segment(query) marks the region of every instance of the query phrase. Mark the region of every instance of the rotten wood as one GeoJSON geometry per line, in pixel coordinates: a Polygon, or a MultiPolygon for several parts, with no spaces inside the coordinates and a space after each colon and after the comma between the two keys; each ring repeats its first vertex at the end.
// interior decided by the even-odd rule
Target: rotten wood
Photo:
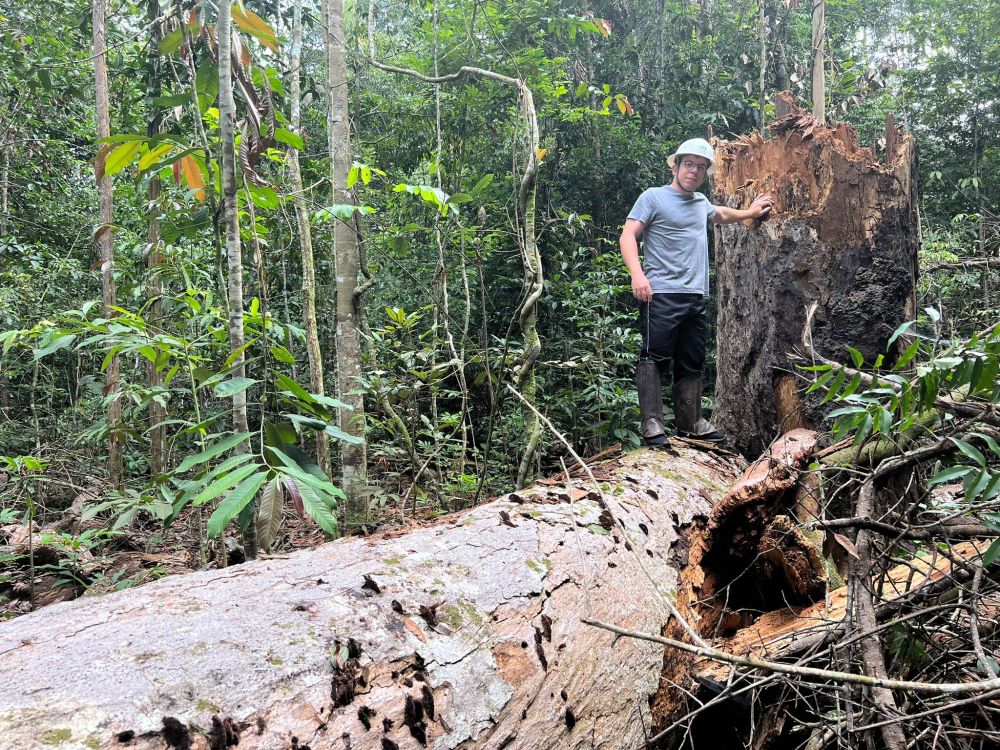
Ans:
{"type": "Polygon", "coordinates": [[[818,303],[813,340],[817,352],[836,361],[851,361],[845,346],[855,347],[869,363],[884,350],[889,335],[901,322],[914,318],[918,238],[916,170],[916,147],[912,136],[895,131],[884,162],[877,159],[872,149],[860,146],[850,125],[825,126],[785,97],[778,96],[779,117],[770,124],[771,138],[756,133],[730,141],[716,141],[717,167],[712,198],[715,203],[744,208],[759,194],[770,193],[776,204],[767,221],[755,226],[735,224],[715,228],[718,289],[718,352],[717,411],[713,420],[731,436],[731,444],[745,456],[757,456],[774,436],[794,427],[817,427],[825,409],[812,402],[798,403],[794,387],[794,369],[788,355],[798,347],[808,305],[818,303]]]}
{"type": "MultiPolygon", "coordinates": [[[[807,606],[780,608],[767,613],[732,635],[711,641],[711,645],[721,651],[737,655],[772,661],[791,659],[844,632],[843,628],[848,600],[848,590],[846,585],[831,591],[826,599],[807,606]]],[[[925,593],[941,593],[933,586],[951,581],[958,567],[949,558],[931,552],[895,566],[887,572],[883,585],[884,611],[891,613],[897,610],[892,605],[925,593]]],[[[707,658],[701,658],[695,663],[692,674],[698,679],[725,682],[732,667],[707,658]]],[[[952,554],[961,561],[977,561],[989,546],[987,542],[962,542],[951,547],[952,554]]]]}
{"type": "MultiPolygon", "coordinates": [[[[798,581],[808,581],[822,569],[811,555],[812,543],[798,538],[773,547],[769,560],[761,553],[762,538],[775,517],[793,502],[800,473],[807,465],[816,443],[816,432],[797,429],[775,441],[761,457],[751,464],[713,507],[707,517],[696,521],[681,540],[685,554],[682,561],[676,604],[683,617],[707,638],[734,631],[747,626],[751,608],[742,606],[757,595],[755,581],[763,580],[780,599],[795,588],[786,577],[790,568],[806,563],[798,572],[798,581]],[[754,583],[753,590],[745,588],[747,583],[754,583]]],[[[653,703],[653,715],[671,721],[687,710],[687,697],[694,662],[668,653],[664,660],[664,684],[678,688],[660,691],[653,703]]],[[[662,635],[677,640],[684,637],[683,627],[672,621],[662,635]]],[[[755,599],[754,608],[763,602],[755,599]]]]}

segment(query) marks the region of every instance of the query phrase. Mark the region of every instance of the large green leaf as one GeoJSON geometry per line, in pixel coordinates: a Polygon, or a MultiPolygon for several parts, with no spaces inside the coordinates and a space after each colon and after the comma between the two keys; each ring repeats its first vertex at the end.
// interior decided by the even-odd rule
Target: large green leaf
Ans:
{"type": "Polygon", "coordinates": [[[183,27],[179,27],[163,37],[163,39],[158,43],[157,48],[161,55],[168,55],[180,49],[184,42],[183,27]]]}
{"type": "Polygon", "coordinates": [[[932,486],[952,481],[966,476],[972,469],[966,466],[955,466],[946,469],[935,474],[928,482],[928,486],[932,486]]]}
{"type": "Polygon", "coordinates": [[[351,444],[362,444],[366,441],[363,438],[348,434],[339,428],[333,425],[327,425],[324,429],[325,432],[332,437],[343,442],[351,444]]]}
{"type": "Polygon", "coordinates": [[[207,526],[208,537],[212,538],[220,535],[227,524],[241,512],[252,500],[269,475],[269,471],[263,470],[249,476],[237,485],[218,506],[209,518],[207,526]]]}
{"type": "Polygon", "coordinates": [[[143,141],[136,140],[123,143],[110,152],[105,162],[104,173],[107,176],[111,176],[119,172],[129,164],[141,148],[143,141]]]}
{"type": "Polygon", "coordinates": [[[195,495],[192,502],[197,507],[213,500],[224,492],[234,487],[247,477],[261,469],[259,464],[254,463],[236,469],[214,481],[195,495]]]}
{"type": "Polygon", "coordinates": [[[145,171],[168,155],[171,151],[177,148],[176,144],[167,142],[158,145],[151,149],[139,159],[138,166],[141,171],[145,171]]]}
{"type": "Polygon", "coordinates": [[[200,112],[205,112],[215,101],[219,91],[219,80],[217,66],[209,60],[204,60],[198,68],[196,75],[196,91],[198,98],[200,112]]]}
{"type": "Polygon", "coordinates": [[[991,544],[987,550],[983,555],[982,560],[982,565],[985,567],[991,567],[1000,557],[1000,539],[996,539],[991,544]]]}
{"type": "Polygon", "coordinates": [[[268,450],[278,458],[282,465],[276,468],[281,472],[297,480],[300,484],[308,484],[318,491],[333,498],[340,497],[345,497],[343,491],[335,486],[325,478],[310,473],[296,461],[284,452],[274,447],[268,447],[268,450]]]}
{"type": "Polygon", "coordinates": [[[213,393],[220,398],[229,397],[246,390],[259,381],[255,379],[242,377],[237,377],[217,383],[213,388],[213,393]]]}
{"type": "Polygon", "coordinates": [[[952,437],[950,439],[962,453],[975,462],[979,467],[985,467],[987,462],[985,457],[977,448],[966,441],[952,437]]]}
{"type": "Polygon", "coordinates": [[[56,351],[69,346],[75,338],[75,334],[66,334],[54,337],[38,348],[33,350],[34,359],[39,360],[48,355],[56,351]]]}
{"type": "Polygon", "coordinates": [[[294,380],[282,374],[276,374],[276,382],[286,390],[290,395],[307,403],[315,403],[315,398],[294,380]]]}
{"type": "Polygon", "coordinates": [[[338,524],[330,506],[316,489],[307,483],[300,481],[295,481],[296,485],[300,495],[305,511],[324,531],[333,536],[338,535],[338,524]]]}
{"type": "Polygon", "coordinates": [[[295,149],[302,150],[305,146],[303,139],[295,133],[283,128],[276,128],[274,137],[276,141],[283,143],[295,149]]]}
{"type": "Polygon", "coordinates": [[[258,543],[261,550],[268,550],[277,539],[283,517],[284,494],[282,481],[280,476],[275,476],[264,489],[259,502],[256,523],[258,543]]]}
{"type": "Polygon", "coordinates": [[[187,456],[175,470],[176,473],[182,473],[189,470],[195,466],[210,460],[215,457],[233,448],[242,442],[250,438],[253,433],[247,432],[234,434],[225,439],[213,444],[198,454],[187,456]]]}

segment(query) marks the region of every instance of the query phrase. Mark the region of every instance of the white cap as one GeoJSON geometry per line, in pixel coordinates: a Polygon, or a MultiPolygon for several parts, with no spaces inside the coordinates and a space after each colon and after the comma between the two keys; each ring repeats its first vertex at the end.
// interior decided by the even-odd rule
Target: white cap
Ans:
{"type": "Polygon", "coordinates": [[[711,175],[715,170],[715,155],[714,150],[710,144],[704,139],[700,138],[695,138],[685,141],[680,145],[675,153],[670,155],[667,160],[669,166],[673,168],[677,156],[686,155],[691,155],[705,158],[710,162],[706,174],[711,175]]]}

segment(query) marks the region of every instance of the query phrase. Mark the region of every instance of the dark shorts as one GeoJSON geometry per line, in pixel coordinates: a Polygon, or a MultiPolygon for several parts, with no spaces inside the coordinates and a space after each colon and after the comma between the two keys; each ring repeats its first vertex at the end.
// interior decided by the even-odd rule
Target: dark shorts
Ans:
{"type": "Polygon", "coordinates": [[[707,340],[707,314],[705,296],[698,294],[654,294],[651,303],[639,302],[639,318],[642,343],[639,355],[640,361],[655,361],[662,372],[666,372],[672,365],[675,380],[682,377],[701,373],[705,363],[707,340]]]}

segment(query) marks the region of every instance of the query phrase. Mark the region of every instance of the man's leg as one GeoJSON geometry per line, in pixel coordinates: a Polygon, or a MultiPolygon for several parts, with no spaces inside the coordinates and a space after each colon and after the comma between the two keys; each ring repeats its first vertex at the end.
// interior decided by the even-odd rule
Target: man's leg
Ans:
{"type": "Polygon", "coordinates": [[[640,412],[640,433],[645,444],[654,446],[666,444],[667,438],[664,430],[663,411],[662,382],[659,368],[655,362],[647,359],[639,361],[636,367],[636,382],[638,393],[640,412]]]}
{"type": "Polygon", "coordinates": [[[683,309],[675,304],[674,295],[656,294],[650,303],[640,302],[640,327],[642,342],[636,372],[636,379],[640,410],[640,432],[646,445],[663,445],[667,440],[664,428],[662,386],[662,373],[667,367],[672,357],[676,341],[676,331],[679,323],[683,318],[683,309]]]}
{"type": "Polygon", "coordinates": [[[724,441],[727,435],[701,416],[702,378],[707,346],[707,316],[705,299],[700,297],[690,303],[688,314],[678,328],[674,359],[674,381],[673,390],[677,432],[678,436],[716,442],[724,441]]]}

